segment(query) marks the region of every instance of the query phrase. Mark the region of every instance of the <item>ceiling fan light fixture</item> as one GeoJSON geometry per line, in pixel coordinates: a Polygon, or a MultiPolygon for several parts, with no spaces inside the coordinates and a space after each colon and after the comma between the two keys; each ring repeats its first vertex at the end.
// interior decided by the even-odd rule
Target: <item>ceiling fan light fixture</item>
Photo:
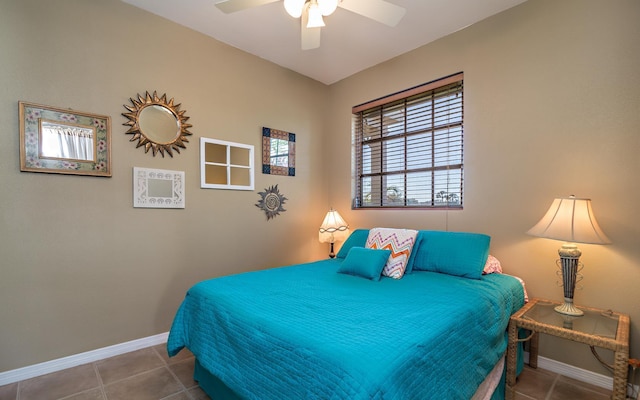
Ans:
{"type": "Polygon", "coordinates": [[[340,0],[317,0],[318,7],[319,7],[323,16],[328,16],[332,14],[336,9],[338,5],[339,1],[340,0]]]}
{"type": "Polygon", "coordinates": [[[290,15],[294,18],[300,18],[304,9],[304,6],[306,2],[306,0],[284,0],[284,5],[285,9],[289,15],[290,15]]]}
{"type": "Polygon", "coordinates": [[[321,10],[316,2],[312,1],[309,6],[308,11],[308,19],[307,28],[311,28],[324,27],[325,25],[324,20],[323,22],[322,14],[321,10]]]}

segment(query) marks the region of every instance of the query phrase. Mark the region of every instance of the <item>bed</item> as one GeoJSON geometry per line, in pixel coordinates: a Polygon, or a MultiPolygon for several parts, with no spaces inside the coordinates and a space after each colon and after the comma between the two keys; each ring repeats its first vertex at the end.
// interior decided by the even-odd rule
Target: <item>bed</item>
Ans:
{"type": "Polygon", "coordinates": [[[173,356],[186,346],[196,357],[195,378],[210,397],[216,399],[438,399],[503,398],[504,392],[499,384],[507,341],[506,331],[510,315],[524,305],[524,291],[521,282],[507,274],[483,274],[488,256],[489,238],[482,234],[430,231],[418,231],[405,261],[405,269],[400,279],[376,274],[370,266],[392,259],[389,255],[368,247],[372,230],[356,230],[343,245],[336,258],[216,278],[198,283],[189,290],[174,319],[167,344],[168,354],[173,356]]]}

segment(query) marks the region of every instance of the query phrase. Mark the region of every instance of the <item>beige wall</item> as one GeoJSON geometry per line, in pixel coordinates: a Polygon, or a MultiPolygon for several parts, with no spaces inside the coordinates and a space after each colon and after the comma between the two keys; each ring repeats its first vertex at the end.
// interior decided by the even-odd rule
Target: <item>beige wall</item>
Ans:
{"type": "Polygon", "coordinates": [[[322,135],[328,87],[116,0],[12,1],[2,0],[0,8],[0,136],[0,265],[0,372],[168,331],[175,311],[189,286],[199,280],[233,272],[300,262],[327,256],[328,248],[317,241],[317,229],[329,206],[327,190],[323,183],[322,135]],[[113,178],[104,178],[19,172],[18,100],[108,115],[112,117],[113,178]],[[295,177],[264,176],[258,167],[254,192],[199,189],[199,137],[208,137],[255,145],[257,165],[260,161],[262,125],[297,133],[297,172],[295,177]],[[148,155],[125,135],[124,104],[130,104],[129,98],[149,90],[167,94],[181,104],[194,127],[187,147],[173,158],[148,155]],[[140,209],[132,207],[132,170],[133,166],[186,171],[186,209],[173,210],[140,209]],[[254,204],[260,199],[257,192],[276,183],[287,199],[284,213],[269,221],[254,204]]]}
{"type": "MultiPolygon", "coordinates": [[[[389,226],[485,232],[493,236],[492,253],[501,260],[506,271],[524,277],[531,296],[561,299],[553,265],[560,242],[529,237],[524,234],[545,212],[553,197],[572,194],[591,197],[601,226],[614,242],[611,246],[583,245],[584,289],[575,295],[578,303],[632,314],[632,356],[639,357],[640,219],[634,207],[640,194],[636,153],[640,146],[640,53],[638,49],[640,2],[633,0],[533,0],[438,41],[327,87],[115,0],[73,1],[2,0],[0,19],[1,122],[0,175],[3,188],[0,195],[0,372],[166,331],[186,288],[200,279],[240,271],[325,257],[327,247],[316,242],[316,229],[329,205],[336,207],[353,227],[389,226]],[[465,72],[465,209],[461,211],[350,211],[350,106],[459,71],[465,72]],[[112,116],[114,177],[108,179],[18,172],[18,99],[112,116]],[[258,153],[261,125],[298,133],[298,171],[295,179],[257,174],[255,193],[199,189],[198,141],[201,136],[254,144],[258,153]],[[173,158],[154,158],[129,142],[121,113],[128,98],[146,90],[157,90],[177,99],[191,117],[194,135],[184,151],[173,158]],[[131,172],[133,166],[182,170],[187,173],[186,210],[132,209],[131,172]],[[257,191],[276,183],[288,199],[286,212],[268,222],[255,206],[257,191]]],[[[542,344],[541,355],[606,374],[584,347],[546,339],[542,344]]]]}
{"type": "MultiPolygon", "coordinates": [[[[582,245],[584,268],[583,290],[576,292],[576,303],[628,313],[631,317],[632,356],[640,357],[640,215],[638,211],[640,160],[638,153],[640,146],[640,1],[530,0],[523,4],[435,42],[363,72],[332,86],[327,130],[332,142],[336,161],[329,166],[332,179],[330,201],[353,227],[389,226],[486,232],[492,236],[492,253],[500,259],[506,272],[524,277],[530,296],[562,300],[562,291],[556,286],[555,261],[561,242],[531,237],[524,233],[542,217],[554,197],[571,195],[592,198],[594,211],[602,227],[614,243],[609,246],[582,245]],[[464,211],[350,211],[350,177],[342,173],[349,168],[350,116],[347,110],[354,105],[459,71],[465,71],[465,178],[464,211]]],[[[594,361],[587,346],[543,338],[540,355],[605,374],[606,370],[594,361]]]]}

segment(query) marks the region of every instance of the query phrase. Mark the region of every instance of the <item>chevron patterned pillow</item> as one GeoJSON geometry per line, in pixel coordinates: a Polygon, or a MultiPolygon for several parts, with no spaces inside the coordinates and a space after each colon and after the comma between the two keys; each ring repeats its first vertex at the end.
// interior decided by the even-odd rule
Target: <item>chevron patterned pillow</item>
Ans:
{"type": "Polygon", "coordinates": [[[411,251],[415,242],[418,231],[406,229],[378,228],[372,228],[369,232],[365,247],[373,249],[386,249],[392,251],[383,270],[383,275],[396,279],[400,279],[404,275],[411,251]]]}

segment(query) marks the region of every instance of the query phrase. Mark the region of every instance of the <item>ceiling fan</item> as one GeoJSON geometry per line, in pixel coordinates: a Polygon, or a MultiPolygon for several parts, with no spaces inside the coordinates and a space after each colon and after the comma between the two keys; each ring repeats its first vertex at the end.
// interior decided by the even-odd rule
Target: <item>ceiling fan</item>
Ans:
{"type": "MultiPolygon", "coordinates": [[[[318,48],[320,44],[320,28],[325,25],[322,17],[331,15],[339,7],[361,15],[386,25],[393,27],[397,25],[406,12],[404,8],[383,0],[284,0],[284,7],[288,14],[295,18],[301,18],[301,44],[303,50],[318,48]]],[[[231,13],[275,2],[280,0],[221,0],[214,5],[224,13],[231,13]]]]}

